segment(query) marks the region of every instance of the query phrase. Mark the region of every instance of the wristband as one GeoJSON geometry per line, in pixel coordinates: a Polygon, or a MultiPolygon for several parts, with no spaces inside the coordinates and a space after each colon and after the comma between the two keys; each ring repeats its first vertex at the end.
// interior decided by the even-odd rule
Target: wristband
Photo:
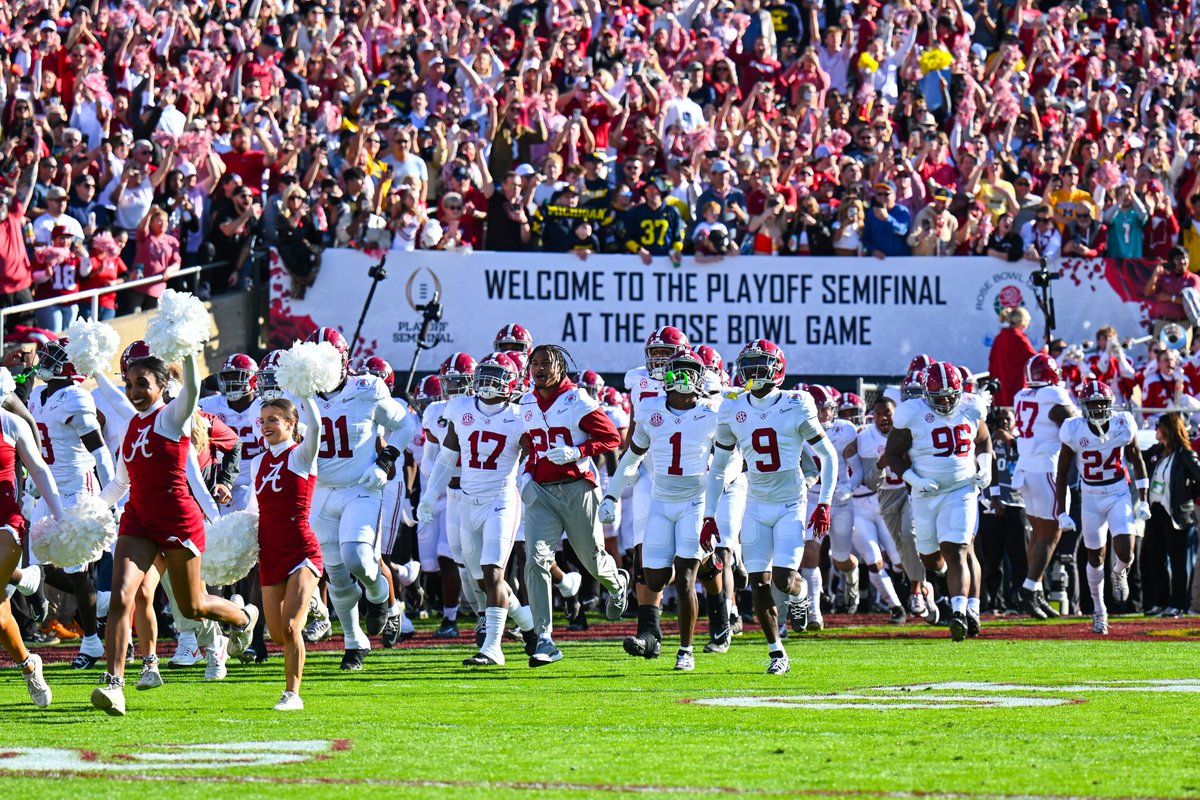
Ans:
{"type": "Polygon", "coordinates": [[[400,450],[392,445],[388,445],[381,450],[378,454],[375,463],[385,472],[390,473],[394,467],[396,462],[401,458],[402,454],[400,450]]]}
{"type": "Polygon", "coordinates": [[[1139,478],[1134,480],[1134,485],[1136,489],[1148,489],[1149,485],[1149,480],[1146,478],[1139,478]]]}

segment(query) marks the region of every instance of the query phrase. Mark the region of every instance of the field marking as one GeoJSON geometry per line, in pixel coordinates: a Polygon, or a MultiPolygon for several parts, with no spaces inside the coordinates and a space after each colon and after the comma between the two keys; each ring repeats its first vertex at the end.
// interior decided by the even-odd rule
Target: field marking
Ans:
{"type": "Polygon", "coordinates": [[[283,740],[170,745],[148,745],[152,751],[113,753],[104,760],[93,750],[53,747],[28,747],[8,748],[0,753],[0,773],[36,774],[69,772],[94,774],[131,772],[139,770],[178,769],[208,769],[265,767],[299,763],[321,757],[325,754],[347,749],[345,740],[283,740]]]}
{"type": "Polygon", "coordinates": [[[866,710],[989,707],[1015,708],[1020,707],[1046,707],[1078,703],[1083,701],[1069,698],[1004,696],[994,697],[967,695],[932,695],[925,697],[882,697],[874,695],[852,694],[834,694],[828,695],[814,694],[808,695],[774,696],[747,696],[704,698],[693,700],[691,704],[726,707],[755,708],[858,709],[866,710]]]}

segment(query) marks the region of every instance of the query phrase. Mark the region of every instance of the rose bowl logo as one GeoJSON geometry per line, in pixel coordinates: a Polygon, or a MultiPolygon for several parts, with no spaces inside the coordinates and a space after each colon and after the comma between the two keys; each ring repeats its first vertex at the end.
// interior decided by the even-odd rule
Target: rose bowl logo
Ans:
{"type": "Polygon", "coordinates": [[[933,422],[935,418],[933,414],[931,413],[927,413],[924,418],[927,423],[929,423],[933,422]]]}
{"type": "Polygon", "coordinates": [[[525,421],[531,421],[532,419],[532,412],[527,410],[525,413],[524,417],[525,421]]]}
{"type": "Polygon", "coordinates": [[[1009,284],[1000,288],[993,303],[995,312],[999,315],[1004,309],[1014,308],[1019,307],[1024,305],[1023,298],[1023,293],[1018,285],[1009,284]]]}
{"type": "Polygon", "coordinates": [[[648,378],[641,378],[639,382],[639,388],[646,388],[649,384],[648,378]]]}
{"type": "Polygon", "coordinates": [[[657,413],[652,414],[649,421],[652,426],[658,426],[662,425],[664,420],[661,414],[656,412],[657,413]]]}
{"type": "Polygon", "coordinates": [[[1089,439],[1085,437],[1079,440],[1079,443],[1081,447],[1086,447],[1089,443],[1089,439]]]}
{"type": "Polygon", "coordinates": [[[475,419],[472,413],[465,413],[462,418],[462,424],[465,426],[469,426],[473,424],[475,419]]]}
{"type": "Polygon", "coordinates": [[[736,419],[738,423],[745,422],[747,418],[747,414],[744,412],[737,412],[736,419]]]}

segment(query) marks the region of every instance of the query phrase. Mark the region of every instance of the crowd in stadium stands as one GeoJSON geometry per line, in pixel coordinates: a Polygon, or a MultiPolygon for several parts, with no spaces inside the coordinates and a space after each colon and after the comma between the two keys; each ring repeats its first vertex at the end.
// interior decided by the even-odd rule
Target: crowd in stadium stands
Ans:
{"type": "MultiPolygon", "coordinates": [[[[1182,3],[1091,0],[1057,3],[870,0],[849,3],[746,0],[547,0],[508,2],[227,0],[220,2],[6,0],[0,4],[0,303],[7,305],[167,273],[192,263],[227,262],[207,279],[213,294],[252,283],[263,247],[278,247],[301,292],[317,278],[322,248],[497,250],[638,254],[643,260],[694,253],[707,261],[739,254],[908,256],[975,255],[1017,262],[1071,256],[1166,260],[1178,244],[1200,265],[1196,19],[1182,3]]],[[[120,294],[122,311],[154,307],[160,284],[120,294]]],[[[66,327],[76,309],[46,308],[36,319],[43,327],[66,327]]],[[[118,310],[110,295],[100,315],[118,310]]]]}

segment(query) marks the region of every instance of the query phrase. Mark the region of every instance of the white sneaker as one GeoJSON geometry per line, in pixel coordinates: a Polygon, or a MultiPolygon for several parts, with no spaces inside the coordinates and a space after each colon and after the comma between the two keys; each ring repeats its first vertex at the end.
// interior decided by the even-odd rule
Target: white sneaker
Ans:
{"type": "Polygon", "coordinates": [[[1105,611],[1098,611],[1093,614],[1093,625],[1092,630],[1094,634],[1105,635],[1109,634],[1108,619],[1105,611]]]}
{"type": "Polygon", "coordinates": [[[43,665],[41,657],[35,653],[30,653],[29,658],[32,669],[28,672],[22,671],[32,701],[38,708],[46,708],[52,703],[52,690],[46,682],[43,673],[43,665]]]}
{"type": "Polygon", "coordinates": [[[788,655],[784,654],[780,656],[771,656],[767,670],[767,674],[784,674],[790,671],[790,661],[788,655]]]}
{"type": "Polygon", "coordinates": [[[157,688],[163,685],[163,681],[159,669],[159,660],[157,655],[151,655],[143,658],[143,664],[141,673],[138,680],[135,685],[135,689],[140,691],[157,688]]]}
{"type": "Polygon", "coordinates": [[[303,710],[304,706],[302,699],[298,694],[290,691],[284,691],[279,700],[272,708],[277,711],[286,711],[303,710]]]}
{"type": "Polygon", "coordinates": [[[580,573],[574,572],[564,573],[562,581],[556,587],[560,595],[564,598],[570,598],[576,596],[581,586],[582,580],[580,573]]]}
{"type": "Polygon", "coordinates": [[[111,591],[105,591],[97,590],[96,595],[96,618],[101,619],[106,618],[110,607],[111,595],[111,591]]]}
{"type": "Polygon", "coordinates": [[[1112,592],[1114,600],[1118,602],[1124,602],[1128,600],[1130,593],[1128,582],[1128,569],[1118,572],[1114,570],[1112,573],[1112,592]]]}
{"type": "Polygon", "coordinates": [[[926,606],[923,594],[918,592],[911,595],[910,598],[909,609],[914,616],[926,617],[926,606]]]}
{"type": "Polygon", "coordinates": [[[308,613],[310,619],[318,619],[329,620],[329,609],[315,593],[310,599],[308,613]]]}
{"type": "Polygon", "coordinates": [[[207,648],[207,663],[205,671],[205,678],[209,680],[219,680],[225,678],[227,673],[226,662],[228,655],[229,639],[218,632],[215,636],[213,644],[207,648]]]}
{"type": "Polygon", "coordinates": [[[93,706],[112,716],[123,716],[125,712],[125,699],[123,691],[124,683],[123,678],[111,675],[107,672],[102,675],[100,684],[91,692],[91,701],[93,706]]]}
{"type": "Polygon", "coordinates": [[[243,626],[233,628],[229,637],[228,654],[233,657],[239,657],[251,644],[254,630],[259,618],[259,609],[253,605],[247,605],[236,595],[230,599],[247,613],[248,619],[243,626]]]}
{"type": "Polygon", "coordinates": [[[170,668],[179,668],[193,666],[200,662],[203,657],[197,641],[196,633],[189,631],[179,633],[176,649],[166,665],[170,668]]]}
{"type": "Polygon", "coordinates": [[[302,638],[307,642],[317,642],[329,638],[332,634],[332,626],[329,619],[313,618],[305,628],[302,634],[302,638]]]}
{"type": "Polygon", "coordinates": [[[694,656],[692,652],[680,650],[677,654],[677,658],[674,669],[680,671],[693,671],[695,666],[694,656]]]}

